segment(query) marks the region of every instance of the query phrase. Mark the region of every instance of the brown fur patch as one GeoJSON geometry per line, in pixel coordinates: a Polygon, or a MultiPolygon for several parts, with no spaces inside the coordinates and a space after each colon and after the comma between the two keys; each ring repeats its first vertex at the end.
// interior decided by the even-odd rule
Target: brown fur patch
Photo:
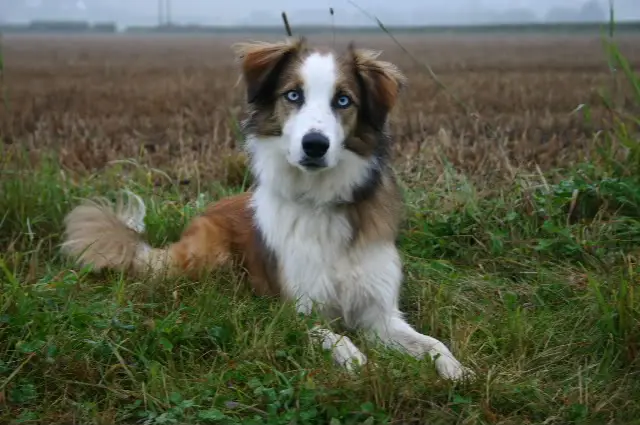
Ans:
{"type": "Polygon", "coordinates": [[[385,167],[376,182],[372,182],[373,186],[368,194],[345,207],[352,230],[352,244],[361,246],[378,241],[395,241],[403,218],[403,201],[401,193],[391,169],[385,167]]]}
{"type": "Polygon", "coordinates": [[[223,199],[210,206],[201,217],[196,218],[184,232],[179,242],[171,246],[170,250],[176,266],[181,269],[199,273],[217,268],[232,261],[244,265],[248,272],[253,289],[258,295],[278,295],[279,291],[277,267],[277,263],[264,244],[258,230],[253,225],[253,212],[249,204],[251,193],[247,192],[223,199]]]}
{"type": "Polygon", "coordinates": [[[273,87],[278,84],[284,69],[291,59],[297,55],[304,49],[305,38],[291,39],[281,42],[271,43],[263,42],[237,43],[232,46],[241,62],[241,72],[246,84],[247,100],[249,104],[268,100],[272,94],[273,87]]]}
{"type": "Polygon", "coordinates": [[[372,50],[356,49],[353,44],[349,46],[348,60],[352,65],[355,73],[359,79],[362,86],[363,97],[367,98],[362,100],[362,106],[367,108],[371,119],[382,126],[386,120],[388,113],[392,110],[396,103],[400,90],[406,86],[407,79],[398,68],[393,64],[389,62],[377,59],[381,52],[370,51],[372,50]]]}
{"type": "Polygon", "coordinates": [[[346,148],[359,155],[367,157],[375,153],[379,153],[385,148],[379,145],[382,141],[378,134],[384,130],[389,113],[397,103],[397,99],[401,89],[406,85],[406,78],[395,65],[389,62],[383,61],[377,59],[380,53],[368,50],[356,50],[352,44],[341,60],[341,79],[344,85],[349,87],[357,103],[357,124],[345,142],[346,148]]]}
{"type": "Polygon", "coordinates": [[[256,42],[252,43],[239,43],[233,46],[241,63],[242,75],[246,83],[248,109],[248,118],[245,122],[245,130],[261,136],[271,137],[281,136],[282,124],[291,110],[294,105],[277,98],[288,89],[285,85],[294,87],[297,82],[296,65],[300,63],[300,57],[306,50],[306,41],[303,37],[275,43],[256,42]]]}

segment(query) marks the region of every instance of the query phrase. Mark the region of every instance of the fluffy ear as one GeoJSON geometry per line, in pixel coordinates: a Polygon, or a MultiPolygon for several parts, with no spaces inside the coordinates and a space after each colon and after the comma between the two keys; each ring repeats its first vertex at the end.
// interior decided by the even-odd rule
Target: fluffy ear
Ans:
{"type": "Polygon", "coordinates": [[[247,93],[247,99],[250,104],[262,100],[268,100],[274,91],[279,73],[290,59],[300,52],[305,43],[305,38],[298,38],[275,43],[263,42],[236,43],[232,46],[241,64],[241,69],[242,75],[246,83],[247,93]]]}
{"type": "Polygon", "coordinates": [[[389,113],[396,104],[400,90],[406,86],[407,80],[401,71],[392,63],[377,59],[381,52],[359,49],[355,49],[352,42],[349,46],[348,59],[351,63],[360,86],[361,96],[361,109],[364,119],[370,123],[373,127],[379,129],[383,128],[389,113]]]}

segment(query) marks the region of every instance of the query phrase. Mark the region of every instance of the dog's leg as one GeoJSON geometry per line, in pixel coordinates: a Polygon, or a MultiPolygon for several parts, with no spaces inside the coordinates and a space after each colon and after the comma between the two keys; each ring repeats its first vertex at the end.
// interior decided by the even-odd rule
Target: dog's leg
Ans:
{"type": "Polygon", "coordinates": [[[415,357],[421,358],[428,353],[435,362],[436,369],[441,376],[447,379],[456,380],[460,380],[466,378],[472,378],[474,375],[472,371],[461,364],[444,344],[436,338],[422,334],[417,331],[404,320],[402,313],[396,310],[393,314],[380,314],[380,319],[373,322],[370,331],[370,336],[377,336],[387,345],[402,348],[415,357]]]}
{"type": "Polygon", "coordinates": [[[352,326],[363,328],[369,338],[378,338],[385,344],[392,347],[403,349],[415,357],[422,358],[426,353],[434,360],[437,371],[443,377],[455,380],[461,379],[470,373],[453,355],[449,349],[438,339],[420,333],[407,323],[398,307],[400,286],[403,278],[400,258],[396,247],[391,243],[380,245],[370,245],[362,252],[359,267],[350,267],[349,272],[353,274],[351,287],[353,291],[345,300],[346,305],[350,305],[353,312],[349,315],[352,326]]]}
{"type": "MultiPolygon", "coordinates": [[[[330,350],[334,361],[339,365],[345,368],[349,371],[353,371],[355,366],[363,366],[367,361],[366,357],[354,344],[349,337],[337,334],[326,328],[322,327],[319,323],[315,323],[308,332],[313,342],[321,345],[324,350],[330,350]]],[[[297,312],[308,317],[311,315],[313,310],[313,303],[308,297],[302,297],[296,304],[297,312]]]]}

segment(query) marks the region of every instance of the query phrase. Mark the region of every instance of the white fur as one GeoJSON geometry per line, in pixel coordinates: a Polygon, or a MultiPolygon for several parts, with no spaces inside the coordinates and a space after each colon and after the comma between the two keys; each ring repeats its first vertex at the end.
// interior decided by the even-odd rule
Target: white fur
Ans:
{"type": "Polygon", "coordinates": [[[343,150],[336,166],[332,169],[327,169],[310,173],[290,164],[286,157],[286,149],[289,142],[284,138],[259,138],[247,136],[247,147],[252,157],[259,160],[252,161],[251,166],[254,173],[257,177],[261,186],[269,187],[274,195],[286,200],[309,204],[311,206],[319,206],[338,201],[347,201],[351,200],[353,189],[365,182],[369,175],[369,171],[378,165],[374,162],[368,161],[347,150],[343,150]]]}
{"type": "Polygon", "coordinates": [[[283,126],[282,139],[288,143],[288,151],[287,160],[297,168],[304,155],[301,142],[303,136],[311,131],[318,131],[328,137],[330,145],[325,157],[328,170],[336,166],[344,148],[342,144],[345,136],[344,131],[339,120],[332,109],[331,102],[334,97],[338,72],[336,60],[332,54],[321,55],[317,52],[307,57],[300,68],[300,74],[303,84],[304,104],[287,119],[283,126]]]}
{"type": "Polygon", "coordinates": [[[332,351],[334,361],[348,370],[353,371],[356,366],[362,366],[367,363],[367,358],[353,343],[349,337],[336,334],[327,329],[319,327],[315,327],[309,332],[314,340],[320,343],[323,349],[332,351]]]}
{"type": "MultiPolygon", "coordinates": [[[[251,165],[259,184],[252,197],[255,218],[268,246],[275,252],[279,260],[284,296],[296,301],[299,312],[309,314],[315,305],[327,319],[342,318],[347,327],[364,329],[370,338],[378,338],[389,346],[399,346],[418,358],[426,354],[436,359],[436,368],[445,378],[458,379],[470,372],[460,364],[442,342],[414,330],[403,318],[398,308],[399,292],[403,276],[400,257],[394,242],[383,242],[363,246],[350,244],[352,232],[346,213],[331,205],[337,200],[349,200],[354,187],[366,181],[371,169],[378,166],[374,159],[366,160],[343,148],[344,134],[331,110],[336,75],[334,57],[313,54],[303,63],[302,71],[307,103],[286,122],[282,137],[259,138],[251,134],[247,135],[247,145],[251,155],[251,165]],[[307,172],[298,167],[301,137],[312,128],[322,130],[330,139],[331,166],[321,171],[307,172]]],[[[336,362],[350,369],[354,363],[366,363],[366,358],[351,341],[323,328],[315,328],[310,334],[327,349],[331,349],[336,362]]]]}
{"type": "Polygon", "coordinates": [[[130,191],[125,191],[129,198],[134,200],[136,202],[126,202],[122,197],[119,201],[119,207],[116,207],[116,214],[120,221],[129,228],[138,233],[144,233],[145,227],[144,219],[146,215],[146,207],[144,201],[136,194],[130,191]]]}

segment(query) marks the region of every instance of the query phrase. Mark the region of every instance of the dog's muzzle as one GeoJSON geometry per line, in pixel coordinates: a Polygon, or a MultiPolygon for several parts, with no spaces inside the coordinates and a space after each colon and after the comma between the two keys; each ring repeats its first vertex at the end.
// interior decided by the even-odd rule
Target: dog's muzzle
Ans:
{"type": "Polygon", "coordinates": [[[304,153],[304,156],[300,162],[301,165],[308,169],[317,169],[327,167],[325,156],[330,146],[330,140],[323,134],[315,130],[304,135],[302,139],[302,149],[304,153]]]}

